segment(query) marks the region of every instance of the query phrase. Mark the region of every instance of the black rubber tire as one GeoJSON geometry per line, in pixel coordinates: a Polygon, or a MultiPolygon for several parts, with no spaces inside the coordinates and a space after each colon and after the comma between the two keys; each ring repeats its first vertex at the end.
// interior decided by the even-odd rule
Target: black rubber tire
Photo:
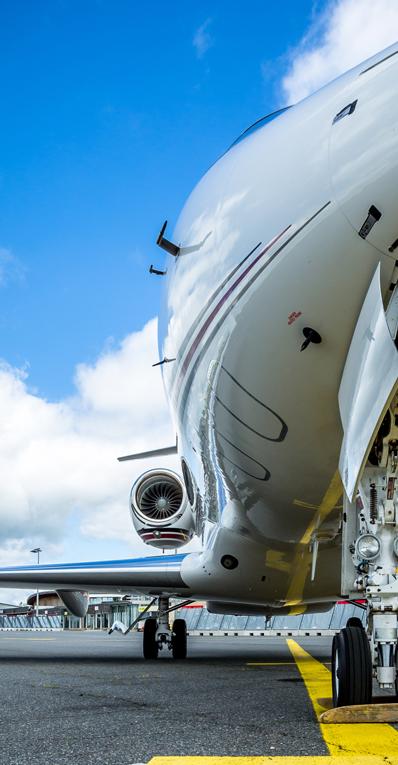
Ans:
{"type": "Polygon", "coordinates": [[[186,621],[183,619],[175,619],[173,626],[172,645],[172,651],[173,659],[185,659],[187,656],[187,632],[186,621]]]}
{"type": "Polygon", "coordinates": [[[145,659],[157,659],[158,655],[159,649],[158,645],[155,639],[158,626],[156,618],[147,618],[144,624],[143,641],[143,654],[145,659]]]}
{"type": "Polygon", "coordinates": [[[347,620],[346,627],[356,627],[360,629],[364,629],[362,622],[359,618],[360,617],[351,617],[347,620]]]}
{"type": "Polygon", "coordinates": [[[366,633],[362,627],[348,626],[334,637],[332,648],[332,671],[333,703],[334,707],[371,703],[372,697],[372,669],[370,649],[366,633]]]}

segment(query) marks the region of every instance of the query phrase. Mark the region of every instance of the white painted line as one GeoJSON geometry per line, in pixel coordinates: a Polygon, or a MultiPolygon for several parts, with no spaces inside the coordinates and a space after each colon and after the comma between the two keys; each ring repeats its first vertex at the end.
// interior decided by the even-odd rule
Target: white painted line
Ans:
{"type": "Polygon", "coordinates": [[[340,629],[333,630],[327,629],[320,629],[296,630],[283,629],[279,630],[249,631],[243,630],[231,631],[213,630],[188,630],[188,636],[204,636],[227,637],[227,636],[254,637],[316,637],[318,636],[331,637],[340,632],[340,629]]]}
{"type": "Polygon", "coordinates": [[[56,628],[51,628],[53,627],[48,628],[44,627],[45,628],[29,627],[0,627],[0,632],[7,632],[11,631],[12,632],[16,631],[31,632],[35,632],[58,631],[62,631],[62,627],[56,628]]]}

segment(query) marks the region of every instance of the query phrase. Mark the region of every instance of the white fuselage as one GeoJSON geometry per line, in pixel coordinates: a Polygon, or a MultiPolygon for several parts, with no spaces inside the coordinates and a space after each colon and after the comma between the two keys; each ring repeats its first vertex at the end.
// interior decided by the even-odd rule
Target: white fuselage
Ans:
{"type": "Polygon", "coordinates": [[[186,557],[181,570],[185,581],[205,599],[277,606],[336,599],[340,595],[341,545],[340,528],[342,486],[337,468],[343,434],[338,405],[338,393],[343,369],[360,310],[377,265],[381,264],[381,292],[388,297],[398,251],[388,252],[398,235],[398,48],[397,44],[360,67],[354,69],[237,143],[210,169],[192,193],[181,214],[171,240],[181,248],[178,258],[168,258],[160,336],[161,358],[177,359],[163,366],[164,380],[179,436],[180,452],[190,469],[195,490],[196,529],[203,539],[203,552],[186,557]],[[358,234],[372,204],[383,214],[364,240],[358,234]],[[304,328],[314,329],[323,339],[300,352],[304,328]],[[322,533],[315,576],[311,581],[313,535],[322,533]],[[234,555],[240,564],[230,571],[219,565],[222,555],[234,555]],[[355,101],[354,110],[332,123],[337,114],[355,101]]]}

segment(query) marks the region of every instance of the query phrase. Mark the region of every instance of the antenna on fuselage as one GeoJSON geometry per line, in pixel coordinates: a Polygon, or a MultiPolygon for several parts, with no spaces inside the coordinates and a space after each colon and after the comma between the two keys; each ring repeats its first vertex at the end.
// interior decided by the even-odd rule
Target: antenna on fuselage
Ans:
{"type": "Polygon", "coordinates": [[[176,443],[172,446],[154,450],[124,456],[117,458],[119,462],[134,460],[145,459],[153,457],[159,457],[166,456],[174,454],[178,454],[178,437],[176,434],[176,443]]]}
{"type": "Polygon", "coordinates": [[[167,252],[175,257],[179,256],[180,247],[174,244],[168,240],[163,236],[167,226],[167,220],[166,220],[160,232],[156,241],[156,244],[167,252]]]}

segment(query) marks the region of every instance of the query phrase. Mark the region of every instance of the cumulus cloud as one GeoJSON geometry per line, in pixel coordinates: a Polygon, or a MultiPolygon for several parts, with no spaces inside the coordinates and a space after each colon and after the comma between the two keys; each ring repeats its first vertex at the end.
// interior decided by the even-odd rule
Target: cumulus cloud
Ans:
{"type": "Polygon", "coordinates": [[[297,48],[290,53],[290,67],[281,84],[286,94],[286,103],[294,104],[346,71],[390,45],[398,40],[398,3],[394,0],[380,0],[376,3],[372,0],[337,0],[327,6],[326,10],[316,18],[297,48]]]}
{"type": "Polygon", "coordinates": [[[211,36],[208,30],[211,23],[211,19],[209,17],[198,29],[195,33],[192,45],[196,48],[197,59],[203,58],[206,51],[214,44],[214,40],[211,36]]]}
{"type": "MultiPolygon", "coordinates": [[[[151,366],[157,358],[156,320],[152,320],[140,331],[127,336],[116,348],[108,347],[94,365],[81,364],[77,367],[75,379],[76,392],[73,397],[53,404],[29,391],[27,374],[2,362],[0,366],[0,520],[0,566],[35,562],[30,550],[39,544],[45,551],[44,563],[65,560],[65,537],[72,520],[81,555],[83,540],[97,540],[102,554],[108,543],[129,543],[132,555],[151,555],[157,552],[142,543],[134,532],[128,509],[128,499],[131,485],[141,472],[154,466],[154,460],[122,463],[117,462],[117,456],[171,445],[176,440],[166,402],[159,368],[151,366]]],[[[178,457],[162,458],[162,466],[179,471],[178,457]]]]}

